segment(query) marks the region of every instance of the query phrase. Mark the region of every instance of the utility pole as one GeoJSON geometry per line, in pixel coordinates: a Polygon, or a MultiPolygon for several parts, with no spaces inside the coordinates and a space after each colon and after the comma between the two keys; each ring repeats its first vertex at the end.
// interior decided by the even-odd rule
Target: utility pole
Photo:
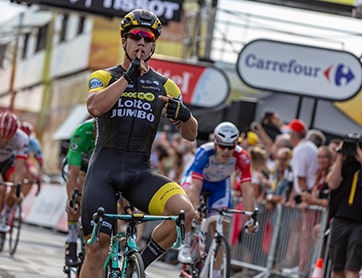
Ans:
{"type": "Polygon", "coordinates": [[[217,3],[219,1],[215,0],[212,0],[212,1],[210,9],[210,13],[207,18],[208,18],[207,25],[207,32],[204,51],[204,57],[202,57],[206,60],[211,61],[211,54],[213,37],[215,26],[216,17],[217,3]]]}
{"type": "Polygon", "coordinates": [[[17,61],[19,43],[19,39],[21,35],[21,31],[23,23],[24,13],[25,12],[21,12],[19,15],[19,26],[18,24],[15,40],[14,50],[11,68],[10,79],[9,90],[11,95],[9,107],[10,111],[13,111],[16,94],[16,90],[14,89],[15,75],[16,75],[17,61]]]}

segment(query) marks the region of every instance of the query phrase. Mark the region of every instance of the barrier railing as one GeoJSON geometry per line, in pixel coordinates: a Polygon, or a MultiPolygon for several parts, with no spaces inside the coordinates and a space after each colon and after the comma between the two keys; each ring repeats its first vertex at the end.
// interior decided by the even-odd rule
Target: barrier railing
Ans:
{"type": "MultiPolygon", "coordinates": [[[[258,221],[260,225],[258,233],[254,235],[249,235],[241,230],[240,234],[236,237],[239,239],[235,242],[235,235],[231,233],[232,243],[232,265],[239,267],[254,277],[267,277],[272,274],[288,276],[288,274],[298,275],[298,277],[309,277],[313,270],[316,260],[323,255],[321,252],[324,240],[325,240],[324,233],[327,223],[328,213],[326,209],[320,207],[314,206],[304,209],[287,207],[277,204],[272,208],[266,207],[265,203],[258,204],[259,210],[258,221]],[[316,225],[321,225],[318,231],[316,225]]],[[[233,218],[233,225],[242,225],[242,221],[233,218]]],[[[236,229],[232,229],[234,233],[236,229]]]]}

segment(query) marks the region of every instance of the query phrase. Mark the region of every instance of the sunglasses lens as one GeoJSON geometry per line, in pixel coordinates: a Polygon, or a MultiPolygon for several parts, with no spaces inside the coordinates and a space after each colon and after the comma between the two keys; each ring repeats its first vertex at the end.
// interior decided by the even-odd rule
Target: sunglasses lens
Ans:
{"type": "Polygon", "coordinates": [[[127,37],[137,41],[142,40],[140,39],[144,38],[145,42],[154,42],[155,40],[155,35],[151,32],[144,31],[138,30],[131,30],[127,35],[127,37]]]}
{"type": "Polygon", "coordinates": [[[218,145],[219,147],[224,150],[225,149],[232,150],[236,147],[234,146],[227,146],[219,144],[218,145]]]}

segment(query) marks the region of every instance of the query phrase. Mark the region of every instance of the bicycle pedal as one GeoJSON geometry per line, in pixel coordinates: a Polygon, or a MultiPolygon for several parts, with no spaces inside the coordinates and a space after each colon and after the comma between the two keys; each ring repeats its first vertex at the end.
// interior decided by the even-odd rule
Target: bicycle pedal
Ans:
{"type": "Polygon", "coordinates": [[[69,266],[65,266],[67,265],[63,266],[63,271],[65,274],[69,274],[70,273],[70,269],[69,266]]]}

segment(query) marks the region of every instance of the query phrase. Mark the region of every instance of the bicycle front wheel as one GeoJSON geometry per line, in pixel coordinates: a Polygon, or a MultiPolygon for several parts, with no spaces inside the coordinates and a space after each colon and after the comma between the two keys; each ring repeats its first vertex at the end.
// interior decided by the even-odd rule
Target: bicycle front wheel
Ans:
{"type": "Polygon", "coordinates": [[[207,275],[201,275],[202,277],[206,277],[210,278],[219,277],[227,278],[231,276],[230,251],[230,247],[227,241],[224,237],[221,236],[215,239],[215,243],[212,243],[211,246],[214,246],[213,250],[209,250],[208,258],[206,259],[204,267],[202,273],[207,275]]]}
{"type": "Polygon", "coordinates": [[[138,253],[132,253],[127,259],[127,273],[126,278],[144,278],[146,277],[145,274],[143,261],[141,255],[138,253]]]}
{"type": "Polygon", "coordinates": [[[9,252],[12,257],[15,254],[18,244],[20,236],[20,232],[22,224],[22,211],[21,204],[17,204],[13,208],[9,218],[10,233],[9,234],[9,252]]]}

